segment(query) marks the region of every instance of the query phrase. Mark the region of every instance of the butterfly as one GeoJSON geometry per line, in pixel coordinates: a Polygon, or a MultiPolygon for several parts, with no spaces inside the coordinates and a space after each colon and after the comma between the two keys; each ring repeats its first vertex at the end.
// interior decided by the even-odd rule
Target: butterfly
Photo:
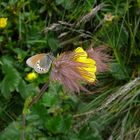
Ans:
{"type": "Polygon", "coordinates": [[[41,74],[46,73],[48,72],[51,66],[53,59],[54,61],[54,56],[50,53],[40,53],[42,54],[37,54],[27,59],[26,63],[29,67],[34,68],[34,69],[36,72],[41,74]]]}

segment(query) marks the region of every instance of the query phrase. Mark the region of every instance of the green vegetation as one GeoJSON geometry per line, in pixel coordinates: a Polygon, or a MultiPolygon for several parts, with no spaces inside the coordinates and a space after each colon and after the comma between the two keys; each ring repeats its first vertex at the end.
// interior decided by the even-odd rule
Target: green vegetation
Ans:
{"type": "Polygon", "coordinates": [[[140,92],[140,41],[140,0],[53,0],[2,0],[0,3],[0,18],[7,18],[7,24],[4,28],[0,22],[0,91],[0,140],[87,140],[140,140],[140,92]],[[63,89],[63,85],[57,82],[49,82],[50,73],[34,75],[29,78],[28,74],[35,71],[26,65],[26,60],[34,54],[52,52],[56,55],[69,51],[81,46],[85,49],[90,47],[93,43],[95,48],[102,45],[107,47],[108,52],[112,59],[109,63],[109,69],[106,73],[97,73],[97,81],[95,85],[86,85],[86,88],[91,91],[91,95],[83,91],[74,94],[63,89]]]}

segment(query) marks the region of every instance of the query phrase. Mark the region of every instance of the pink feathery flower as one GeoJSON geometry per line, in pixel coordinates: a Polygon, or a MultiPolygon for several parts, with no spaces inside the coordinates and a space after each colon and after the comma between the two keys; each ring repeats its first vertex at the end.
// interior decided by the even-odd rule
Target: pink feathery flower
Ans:
{"type": "Polygon", "coordinates": [[[93,83],[96,79],[95,73],[96,71],[95,61],[90,58],[88,58],[87,53],[80,47],[76,49],[75,52],[70,52],[64,53],[59,56],[54,60],[52,64],[51,75],[51,80],[54,81],[59,81],[65,88],[71,90],[69,91],[80,92],[81,89],[82,90],[87,91],[82,84],[84,82],[86,82],[93,83]]]}

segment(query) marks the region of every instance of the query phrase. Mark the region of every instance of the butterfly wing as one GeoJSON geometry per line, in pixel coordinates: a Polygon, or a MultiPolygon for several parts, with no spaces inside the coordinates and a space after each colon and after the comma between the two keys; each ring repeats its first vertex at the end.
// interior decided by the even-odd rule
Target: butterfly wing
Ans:
{"type": "Polygon", "coordinates": [[[42,54],[38,54],[31,57],[27,59],[26,63],[29,67],[34,68],[34,67],[37,62],[38,61],[42,59],[43,59],[43,57],[47,54],[43,53],[40,53],[42,54]]]}
{"type": "Polygon", "coordinates": [[[51,54],[47,54],[41,59],[39,59],[41,60],[37,62],[34,66],[34,68],[36,72],[41,74],[46,73],[48,72],[51,66],[51,64],[53,60],[51,56],[51,54]]]}
{"type": "Polygon", "coordinates": [[[54,58],[53,55],[49,54],[50,53],[46,54],[45,53],[43,54],[38,54],[33,56],[29,58],[26,62],[30,67],[34,68],[34,69],[36,72],[41,74],[46,73],[48,72],[51,66],[51,64],[54,58]]]}

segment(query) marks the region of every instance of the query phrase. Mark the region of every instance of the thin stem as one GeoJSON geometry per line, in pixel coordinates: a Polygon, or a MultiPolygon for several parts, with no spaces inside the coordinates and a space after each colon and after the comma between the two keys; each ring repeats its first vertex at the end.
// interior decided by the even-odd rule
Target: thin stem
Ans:
{"type": "Polygon", "coordinates": [[[21,140],[25,140],[25,130],[26,120],[26,116],[23,112],[22,114],[22,129],[21,140]]]}
{"type": "Polygon", "coordinates": [[[35,96],[29,104],[29,108],[32,108],[30,107],[34,104],[41,98],[45,91],[48,87],[48,83],[46,84],[44,84],[39,93],[37,96],[35,96]]]}
{"type": "MultiPolygon", "coordinates": [[[[44,84],[39,93],[37,94],[39,95],[37,95],[33,98],[32,99],[29,103],[27,107],[27,108],[26,107],[26,106],[23,107],[26,108],[26,109],[24,110],[29,109],[33,106],[31,105],[35,104],[38,100],[39,102],[40,97],[41,98],[45,91],[48,87],[48,83],[44,84]]],[[[25,134],[26,120],[26,113],[27,112],[23,111],[22,116],[22,127],[21,140],[25,140],[25,134]]]]}

